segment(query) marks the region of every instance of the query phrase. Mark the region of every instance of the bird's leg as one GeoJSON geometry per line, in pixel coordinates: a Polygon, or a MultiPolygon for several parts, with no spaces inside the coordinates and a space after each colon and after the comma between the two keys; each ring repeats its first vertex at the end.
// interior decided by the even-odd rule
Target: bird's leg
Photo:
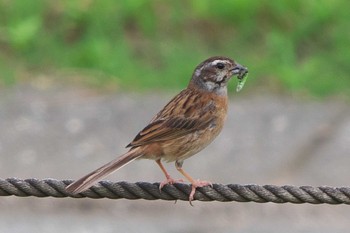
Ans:
{"type": "Polygon", "coordinates": [[[212,186],[212,183],[207,181],[195,180],[186,172],[182,169],[183,161],[176,161],[175,164],[177,170],[192,184],[192,188],[191,192],[189,196],[189,201],[192,206],[192,204],[191,202],[193,201],[196,188],[201,187],[208,186],[212,186]]]}
{"type": "Polygon", "coordinates": [[[181,179],[176,180],[172,178],[165,168],[161,162],[161,160],[159,159],[157,160],[156,161],[156,162],[159,166],[164,174],[166,178],[166,180],[164,180],[164,181],[160,183],[159,189],[161,190],[164,186],[164,185],[169,184],[180,183],[185,182],[181,179]]]}

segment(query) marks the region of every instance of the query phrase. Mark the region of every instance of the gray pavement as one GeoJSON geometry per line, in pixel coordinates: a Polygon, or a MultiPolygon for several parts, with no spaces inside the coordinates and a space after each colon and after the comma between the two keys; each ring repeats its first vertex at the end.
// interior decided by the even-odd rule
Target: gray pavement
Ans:
{"type": "MultiPolygon", "coordinates": [[[[350,186],[350,108],[348,104],[337,101],[303,101],[285,97],[248,93],[231,94],[229,115],[223,132],[208,148],[185,162],[184,167],[195,177],[218,183],[238,183],[311,185],[350,186]]],[[[0,91],[0,177],[75,179],[126,151],[124,147],[164,104],[171,98],[171,94],[102,93],[82,88],[53,85],[27,84],[0,91]]],[[[350,226],[350,206],[276,204],[195,202],[195,208],[184,202],[151,201],[103,200],[76,200],[72,199],[0,197],[0,232],[51,232],[109,232],[256,232],[347,232],[350,226]]],[[[107,178],[111,180],[142,181],[157,182],[163,180],[162,174],[153,161],[141,160],[128,165],[107,178]]],[[[179,177],[172,164],[166,164],[174,177],[179,177]]]]}

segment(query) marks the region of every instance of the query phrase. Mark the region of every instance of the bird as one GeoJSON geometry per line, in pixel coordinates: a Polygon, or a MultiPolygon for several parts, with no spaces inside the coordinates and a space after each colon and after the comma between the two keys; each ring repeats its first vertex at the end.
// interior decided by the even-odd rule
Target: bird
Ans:
{"type": "Polygon", "coordinates": [[[207,181],[193,179],[183,168],[184,160],[194,155],[203,149],[213,141],[221,131],[227,116],[228,104],[227,85],[232,76],[237,76],[240,82],[248,73],[248,69],[228,57],[220,56],[215,56],[207,59],[200,63],[195,69],[187,87],[178,94],[162,109],[152,118],[148,125],[141,130],[131,142],[127,145],[128,151],[115,159],[77,180],[66,187],[66,189],[69,193],[76,194],[82,192],[112,173],[131,162],[137,159],[150,159],[156,162],[164,174],[166,178],[159,186],[160,191],[166,184],[172,184],[185,181],[173,179],[164,167],[163,162],[175,162],[175,167],[191,184],[191,191],[189,195],[189,202],[192,205],[196,188],[213,185],[207,181]]]}

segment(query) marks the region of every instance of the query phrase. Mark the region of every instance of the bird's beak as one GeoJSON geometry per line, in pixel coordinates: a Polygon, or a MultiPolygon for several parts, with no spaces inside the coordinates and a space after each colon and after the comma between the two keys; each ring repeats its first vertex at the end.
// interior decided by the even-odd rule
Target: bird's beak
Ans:
{"type": "Polygon", "coordinates": [[[242,79],[247,75],[248,71],[249,70],[245,67],[237,63],[236,63],[235,67],[232,67],[234,68],[230,71],[232,71],[232,75],[237,75],[237,78],[241,80],[242,79]]]}
{"type": "Polygon", "coordinates": [[[232,75],[237,75],[238,80],[238,84],[236,90],[238,92],[242,89],[245,83],[247,78],[248,70],[247,68],[237,63],[236,62],[236,66],[232,69],[232,75]]]}

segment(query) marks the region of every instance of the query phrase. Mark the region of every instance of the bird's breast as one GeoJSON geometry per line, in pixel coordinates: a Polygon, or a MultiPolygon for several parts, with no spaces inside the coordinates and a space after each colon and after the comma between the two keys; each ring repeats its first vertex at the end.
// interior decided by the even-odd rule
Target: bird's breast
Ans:
{"type": "Polygon", "coordinates": [[[163,142],[162,146],[164,154],[162,156],[164,160],[170,162],[178,160],[184,160],[200,151],[210,144],[219,134],[223,128],[227,113],[227,98],[215,96],[216,97],[212,98],[211,97],[212,105],[216,107],[210,107],[205,114],[210,114],[210,120],[206,127],[196,130],[189,134],[174,140],[163,142]]]}

